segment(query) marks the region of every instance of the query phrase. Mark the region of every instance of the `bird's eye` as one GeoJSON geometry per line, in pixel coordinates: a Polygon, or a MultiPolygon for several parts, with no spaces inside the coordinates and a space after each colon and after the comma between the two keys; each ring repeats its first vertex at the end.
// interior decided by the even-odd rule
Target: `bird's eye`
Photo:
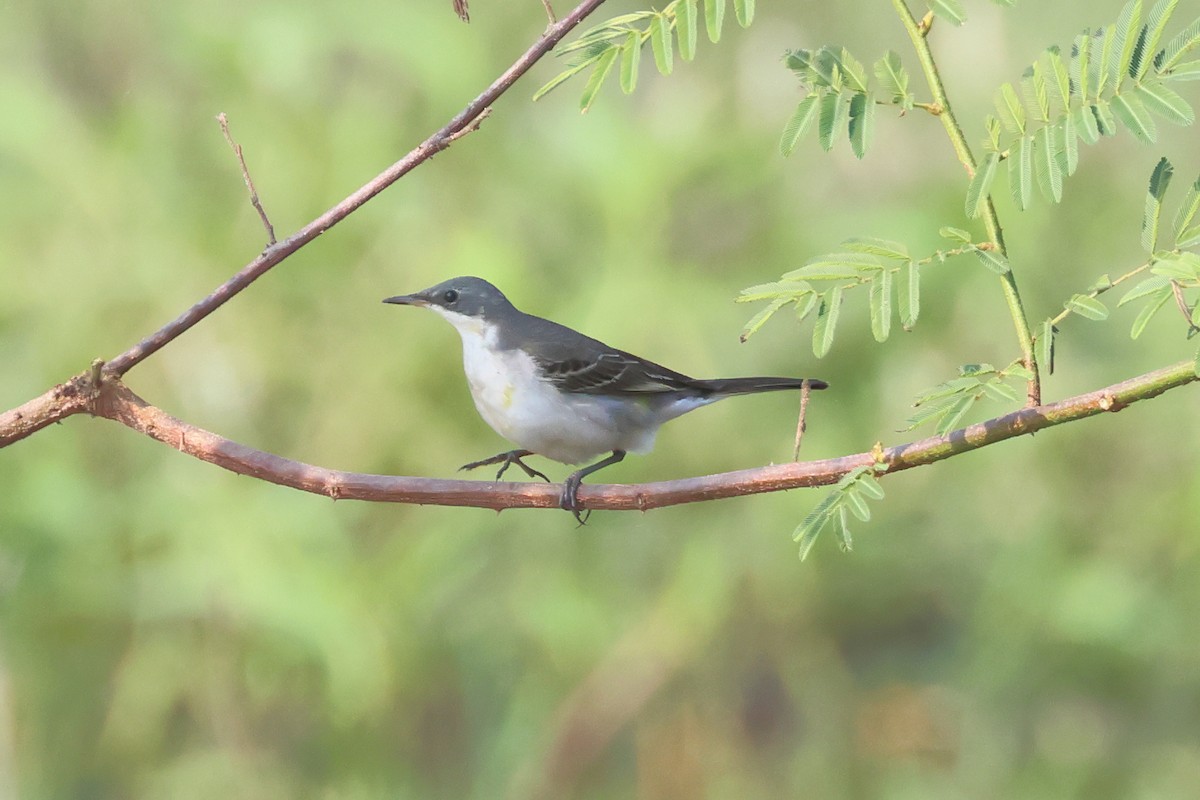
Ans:
{"type": "Polygon", "coordinates": [[[451,289],[444,292],[443,297],[444,302],[448,305],[454,304],[459,299],[459,293],[455,290],[451,289]]]}

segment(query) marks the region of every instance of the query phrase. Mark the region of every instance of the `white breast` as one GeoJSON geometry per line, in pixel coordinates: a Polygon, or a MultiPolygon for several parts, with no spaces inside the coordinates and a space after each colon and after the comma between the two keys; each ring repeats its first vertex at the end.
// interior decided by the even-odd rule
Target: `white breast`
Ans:
{"type": "Polygon", "coordinates": [[[432,307],[454,325],[462,337],[464,369],[476,407],[483,419],[498,433],[521,448],[564,463],[577,464],[618,449],[637,453],[651,450],[661,418],[648,405],[590,395],[563,393],[539,378],[535,362],[521,350],[498,350],[496,330],[478,319],[432,307]]]}

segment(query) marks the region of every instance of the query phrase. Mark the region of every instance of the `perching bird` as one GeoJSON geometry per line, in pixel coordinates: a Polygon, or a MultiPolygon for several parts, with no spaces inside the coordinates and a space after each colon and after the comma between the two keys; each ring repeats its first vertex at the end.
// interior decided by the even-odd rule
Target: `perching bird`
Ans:
{"type": "MultiPolygon", "coordinates": [[[[479,277],[456,277],[415,294],[388,297],[382,302],[427,307],[450,322],[462,337],[465,373],[478,412],[495,431],[521,448],[462,466],[462,470],[500,463],[497,481],[513,463],[531,477],[549,478],[524,463],[522,457],[535,454],[574,466],[608,452],[608,456],[571,474],[565,482],[560,504],[582,522],[577,492],[583,478],[624,458],[627,452],[646,453],[651,449],[660,425],[692,410],[732,395],[802,389],[807,379],[764,377],[698,380],[610,346],[557,323],[518,311],[496,287],[479,277]]],[[[825,389],[826,382],[807,378],[809,389],[825,389]]]]}

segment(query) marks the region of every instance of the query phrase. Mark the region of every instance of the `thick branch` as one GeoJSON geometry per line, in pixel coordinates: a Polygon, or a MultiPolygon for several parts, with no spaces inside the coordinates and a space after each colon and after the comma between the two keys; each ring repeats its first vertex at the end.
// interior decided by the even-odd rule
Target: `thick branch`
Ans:
{"type": "Polygon", "coordinates": [[[107,363],[105,373],[112,377],[119,377],[194,325],[248,286],[256,279],[333,226],[417,166],[448,147],[465,132],[469,131],[490,106],[574,27],[602,4],[605,0],[585,0],[562,20],[548,27],[541,37],[510,67],[443,127],[382,173],[284,241],[270,246],[240,271],[176,319],[107,363]]]}
{"type": "MultiPolygon", "coordinates": [[[[85,373],[15,410],[0,415],[0,447],[72,414],[84,412],[111,419],[197,458],[241,474],[332,498],[499,509],[559,506],[560,487],[543,483],[487,482],[373,475],[331,470],[287,459],[242,445],[181,421],[150,405],[118,381],[107,379],[98,392],[93,390],[90,377],[85,373]]],[[[818,461],[783,464],[733,472],[640,485],[583,485],[578,496],[586,509],[637,510],[834,483],[855,467],[877,463],[886,464],[889,473],[924,465],[1059,424],[1113,411],[1197,380],[1193,361],[1187,361],[1092,392],[1038,407],[1026,408],[943,435],[869,452],[818,461]]]]}

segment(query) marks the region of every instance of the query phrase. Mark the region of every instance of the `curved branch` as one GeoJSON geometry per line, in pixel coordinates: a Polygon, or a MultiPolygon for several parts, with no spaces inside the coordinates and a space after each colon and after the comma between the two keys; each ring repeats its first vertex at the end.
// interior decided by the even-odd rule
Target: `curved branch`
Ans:
{"type": "Polygon", "coordinates": [[[605,0],[585,0],[560,21],[548,27],[534,44],[488,87],[445,125],[401,159],[352,194],[283,241],[269,246],[255,259],[176,319],[108,362],[104,369],[107,376],[117,378],[190,328],[244,289],[259,277],[330,228],[420,164],[446,148],[463,135],[473,130],[489,107],[573,28],[602,4],[605,0]]]}
{"type": "MultiPolygon", "coordinates": [[[[182,421],[147,403],[120,382],[107,379],[97,391],[87,372],[15,410],[0,414],[0,447],[74,413],[85,413],[111,419],[197,458],[240,474],[332,498],[495,509],[557,507],[561,489],[554,484],[468,481],[377,475],[332,470],[295,461],[248,447],[182,421]]],[[[855,467],[881,463],[888,473],[922,466],[1015,437],[1098,414],[1119,411],[1129,405],[1197,380],[1194,361],[1186,361],[1102,389],[1035,408],[1026,408],[949,433],[891,447],[819,461],[784,464],[704,476],[637,485],[583,484],[578,496],[585,509],[638,510],[798,488],[833,484],[855,467]]]]}

